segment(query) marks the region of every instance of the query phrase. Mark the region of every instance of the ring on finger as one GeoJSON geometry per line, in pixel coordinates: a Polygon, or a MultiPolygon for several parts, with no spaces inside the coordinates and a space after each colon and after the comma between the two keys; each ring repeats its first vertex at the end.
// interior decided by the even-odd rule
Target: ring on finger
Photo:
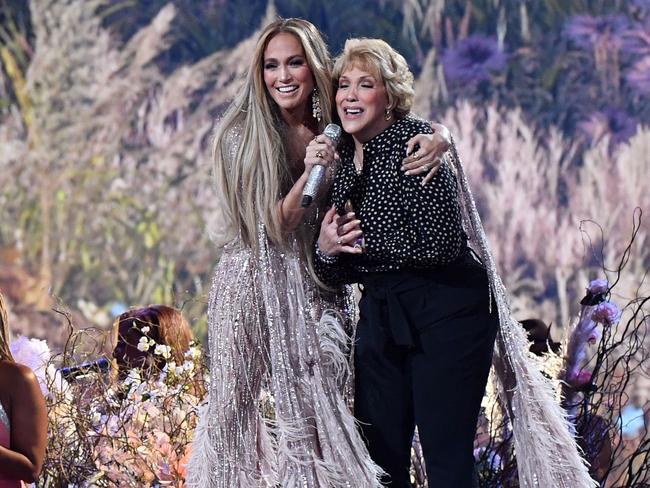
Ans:
{"type": "Polygon", "coordinates": [[[342,240],[340,237],[336,239],[338,240],[336,241],[337,245],[341,245],[342,244],[342,240]]]}
{"type": "Polygon", "coordinates": [[[320,159],[324,158],[323,157],[323,155],[321,151],[319,149],[314,156],[320,159]]]}

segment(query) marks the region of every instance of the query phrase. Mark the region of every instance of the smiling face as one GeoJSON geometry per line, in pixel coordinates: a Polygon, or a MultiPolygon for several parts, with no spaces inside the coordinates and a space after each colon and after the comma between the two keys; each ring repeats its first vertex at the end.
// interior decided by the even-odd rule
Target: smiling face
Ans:
{"type": "Polygon", "coordinates": [[[385,115],[389,105],[388,96],[383,81],[376,75],[357,66],[353,65],[346,68],[339,78],[336,96],[336,107],[344,130],[351,135],[359,142],[363,143],[377,135],[391,125],[394,120],[392,116],[387,121],[385,115]]]}
{"type": "Polygon", "coordinates": [[[310,95],[314,87],[314,81],[312,73],[308,65],[303,48],[298,38],[290,33],[283,32],[274,36],[268,43],[264,52],[263,71],[264,82],[269,93],[278,106],[285,119],[293,118],[297,115],[302,116],[305,112],[310,113],[312,109],[309,105],[310,95]]]}

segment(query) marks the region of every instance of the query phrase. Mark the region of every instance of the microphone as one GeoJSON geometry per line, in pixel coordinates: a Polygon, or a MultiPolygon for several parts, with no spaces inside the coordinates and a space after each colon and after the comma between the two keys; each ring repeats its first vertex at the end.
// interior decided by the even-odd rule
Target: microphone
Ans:
{"type": "Polygon", "coordinates": [[[64,379],[69,380],[73,380],[80,376],[93,372],[106,372],[110,367],[110,359],[103,357],[95,361],[88,362],[73,366],[60,368],[59,371],[64,379]]]}
{"type": "MultiPolygon", "coordinates": [[[[317,193],[320,186],[325,178],[326,167],[322,165],[314,165],[311,170],[303,191],[303,196],[301,206],[305,208],[309,207],[317,193]]],[[[342,133],[341,127],[333,123],[327,125],[323,133],[326,136],[330,139],[336,149],[340,141],[342,133]]]]}

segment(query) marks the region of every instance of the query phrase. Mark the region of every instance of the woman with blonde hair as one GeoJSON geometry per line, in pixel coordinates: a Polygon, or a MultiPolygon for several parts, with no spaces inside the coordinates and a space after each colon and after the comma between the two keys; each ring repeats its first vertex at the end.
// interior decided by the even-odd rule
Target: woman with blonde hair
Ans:
{"type": "MultiPolygon", "coordinates": [[[[202,412],[195,437],[187,477],[189,486],[200,487],[367,487],[378,486],[379,469],[371,460],[341,393],[347,369],[346,334],[340,316],[347,317],[350,295],[321,291],[310,274],[308,260],[324,199],[317,197],[312,208],[301,207],[302,193],[312,167],[317,164],[328,166],[330,179],[338,157],[331,141],[320,133],[331,120],[332,92],[330,55],[316,27],[303,19],[280,19],[266,26],[259,36],[244,84],[219,124],[214,143],[215,174],[225,213],[234,237],[224,248],[213,279],[208,308],[211,378],[208,401],[202,412]]],[[[431,165],[440,152],[439,141],[427,141],[425,137],[417,140],[422,156],[415,164],[431,165]]]]}
{"type": "Polygon", "coordinates": [[[8,312],[4,298],[0,292],[0,488],[18,488],[24,486],[23,482],[34,482],[39,476],[44,459],[47,440],[47,412],[44,398],[41,392],[37,378],[29,368],[14,361],[9,345],[9,335],[8,312]]]}
{"type": "Polygon", "coordinates": [[[404,58],[385,42],[377,39],[351,39],[334,65],[334,77],[337,81],[336,106],[344,129],[352,138],[340,151],[341,164],[331,190],[331,208],[324,218],[315,250],[315,267],[321,279],[330,285],[359,282],[363,287],[355,345],[355,411],[373,459],[387,472],[391,488],[409,488],[410,447],[416,425],[424,454],[429,486],[440,488],[468,488],[475,486],[473,448],[477,419],[490,367],[493,362],[512,424],[520,486],[587,488],[593,485],[549,382],[527,358],[528,344],[525,333],[510,312],[506,291],[499,277],[460,161],[454,147],[429,184],[423,187],[420,175],[404,175],[399,169],[410,137],[427,130],[428,125],[410,115],[413,98],[413,77],[404,58]],[[336,211],[342,214],[349,201],[357,211],[357,220],[335,219],[336,211]],[[361,233],[366,247],[354,246],[361,233]],[[476,250],[468,248],[468,234],[476,250]]]}

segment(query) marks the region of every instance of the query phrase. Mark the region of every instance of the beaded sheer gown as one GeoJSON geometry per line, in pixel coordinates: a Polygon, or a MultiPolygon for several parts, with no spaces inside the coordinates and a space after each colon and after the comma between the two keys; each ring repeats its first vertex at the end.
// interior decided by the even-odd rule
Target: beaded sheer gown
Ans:
{"type": "MultiPolygon", "coordinates": [[[[305,241],[310,243],[316,229],[301,227],[282,248],[275,245],[267,238],[264,226],[259,224],[258,253],[237,238],[225,246],[214,274],[208,305],[208,325],[211,378],[207,402],[202,408],[188,467],[187,485],[196,488],[321,487],[377,487],[380,470],[371,460],[343,394],[349,371],[349,338],[344,325],[350,323],[351,298],[321,291],[309,274],[304,248],[305,241]]],[[[232,138],[230,143],[239,144],[238,139],[232,138]]]]}
{"type": "Polygon", "coordinates": [[[377,486],[378,469],[371,460],[342,395],[345,373],[347,369],[346,338],[340,318],[326,310],[343,310],[343,299],[329,297],[320,292],[307,273],[306,265],[297,249],[281,250],[275,248],[262,236],[260,257],[236,241],[226,246],[214,276],[209,302],[209,343],[211,363],[211,379],[208,402],[201,413],[188,472],[188,485],[199,487],[368,487],[377,486]]]}

